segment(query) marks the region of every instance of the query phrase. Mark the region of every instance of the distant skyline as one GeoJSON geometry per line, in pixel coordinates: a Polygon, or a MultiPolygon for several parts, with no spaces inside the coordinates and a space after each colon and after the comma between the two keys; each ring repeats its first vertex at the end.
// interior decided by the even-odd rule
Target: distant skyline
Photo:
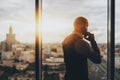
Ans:
{"type": "Polygon", "coordinates": [[[35,4],[34,0],[0,0],[0,41],[1,41],[5,40],[6,34],[7,33],[8,33],[10,25],[11,25],[13,29],[13,33],[17,34],[16,35],[16,39],[21,42],[25,42],[32,43],[34,42],[35,30],[35,7],[34,2],[35,4]]]}
{"type": "MultiPolygon", "coordinates": [[[[89,31],[95,33],[95,36],[98,43],[106,43],[107,41],[107,0],[84,0],[43,0],[42,5],[42,41],[45,42],[62,42],[63,39],[69,34],[73,31],[73,23],[74,19],[78,16],[85,16],[89,21],[89,31]]],[[[13,29],[13,31],[16,35],[16,39],[19,41],[24,42],[34,42],[35,36],[35,4],[34,6],[35,2],[34,0],[0,0],[0,42],[4,40],[5,40],[6,34],[7,33],[8,33],[10,25],[12,25],[13,29]]],[[[120,43],[120,31],[119,33],[120,27],[119,28],[120,23],[120,15],[119,7],[120,1],[118,0],[116,0],[116,32],[115,30],[116,36],[115,36],[117,44],[118,43],[120,43]]]]}

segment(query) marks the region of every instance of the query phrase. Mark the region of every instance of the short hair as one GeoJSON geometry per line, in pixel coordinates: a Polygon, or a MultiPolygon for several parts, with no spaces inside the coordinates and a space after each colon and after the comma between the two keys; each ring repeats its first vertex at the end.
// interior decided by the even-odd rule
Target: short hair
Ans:
{"type": "Polygon", "coordinates": [[[78,24],[86,24],[87,20],[88,21],[85,17],[79,16],[81,17],[77,17],[74,22],[74,28],[78,26],[78,24]]]}

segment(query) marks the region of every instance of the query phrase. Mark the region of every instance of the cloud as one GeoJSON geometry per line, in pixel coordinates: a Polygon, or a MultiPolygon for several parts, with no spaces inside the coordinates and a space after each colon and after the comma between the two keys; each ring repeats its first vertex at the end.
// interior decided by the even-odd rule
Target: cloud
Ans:
{"type": "MultiPolygon", "coordinates": [[[[102,38],[105,39],[105,40],[100,40],[104,42],[107,39],[107,37],[105,35],[107,34],[106,30],[107,32],[107,0],[106,1],[104,0],[99,0],[101,1],[95,0],[90,1],[92,0],[44,0],[43,3],[43,15],[46,16],[46,17],[42,17],[47,19],[47,16],[50,16],[54,18],[52,19],[58,20],[56,19],[61,19],[63,22],[60,23],[66,24],[70,27],[65,28],[64,24],[63,26],[65,29],[61,31],[64,32],[70,32],[70,30],[72,31],[73,26],[73,22],[76,17],[79,16],[85,16],[87,19],[88,17],[90,29],[94,29],[93,33],[94,32],[95,32],[98,38],[99,34],[102,37],[106,37],[106,38],[102,38]],[[98,31],[95,31],[96,30],[98,31]],[[101,31],[102,30],[104,31],[101,31]]],[[[62,33],[58,34],[60,33],[56,34],[56,35],[60,35],[62,33]]],[[[49,22],[49,17],[48,20],[49,22]]],[[[62,36],[61,38],[63,38],[62,36]]]]}
{"type": "MultiPolygon", "coordinates": [[[[106,35],[107,33],[107,0],[68,0],[43,0],[42,5],[42,16],[44,24],[44,31],[47,31],[43,33],[47,41],[50,37],[48,36],[52,36],[51,41],[61,41],[67,35],[72,31],[73,27],[73,23],[74,19],[78,16],[85,16],[89,21],[89,30],[93,32],[94,32],[98,42],[105,41],[106,41],[107,37],[106,35]],[[53,39],[53,37],[55,38],[57,39],[53,39]],[[100,40],[103,39],[105,40],[100,40]],[[50,27],[52,28],[49,28],[50,27]]],[[[0,0],[0,34],[2,34],[7,31],[11,23],[16,29],[15,28],[15,32],[18,34],[21,34],[18,32],[22,32],[24,33],[28,36],[27,31],[28,33],[29,29],[33,29],[34,28],[29,28],[28,30],[28,26],[34,26],[34,22],[35,16],[34,18],[35,12],[35,4],[34,0],[0,0]],[[19,31],[21,30],[18,27],[25,29],[26,30],[19,31]],[[25,27],[27,28],[22,28],[25,27]],[[20,30],[16,30],[18,29],[20,30]]],[[[119,9],[120,5],[120,1],[118,0],[116,2],[116,34],[117,38],[116,38],[118,42],[120,41],[118,37],[119,37],[120,33],[119,34],[120,26],[119,28],[120,22],[120,11],[119,9]]]]}
{"type": "Polygon", "coordinates": [[[16,21],[24,21],[22,22],[27,21],[34,21],[31,19],[34,19],[34,1],[32,0],[1,0],[0,3],[0,21],[13,20],[14,21],[18,20],[16,21]]]}
{"type": "Polygon", "coordinates": [[[119,11],[120,5],[119,6],[120,2],[119,0],[116,0],[115,3],[115,41],[116,43],[120,43],[120,9],[119,11]]]}
{"type": "Polygon", "coordinates": [[[119,0],[114,1],[116,2],[115,5],[116,3],[115,8],[116,8],[115,11],[116,12],[115,17],[115,32],[116,38],[115,36],[115,41],[120,43],[120,9],[119,11],[120,5],[119,6],[120,2],[119,0]]]}

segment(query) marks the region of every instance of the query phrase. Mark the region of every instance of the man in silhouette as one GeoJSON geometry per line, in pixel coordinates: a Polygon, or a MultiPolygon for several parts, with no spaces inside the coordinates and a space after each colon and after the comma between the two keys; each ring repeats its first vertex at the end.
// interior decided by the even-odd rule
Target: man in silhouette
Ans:
{"type": "Polygon", "coordinates": [[[100,52],[94,37],[94,34],[92,34],[89,32],[88,31],[88,20],[86,18],[82,17],[79,17],[75,19],[74,24],[74,30],[70,35],[65,38],[62,44],[63,45],[64,57],[65,66],[66,66],[65,80],[89,80],[88,77],[88,64],[87,59],[89,59],[93,62],[97,64],[101,63],[101,59],[100,52]]]}

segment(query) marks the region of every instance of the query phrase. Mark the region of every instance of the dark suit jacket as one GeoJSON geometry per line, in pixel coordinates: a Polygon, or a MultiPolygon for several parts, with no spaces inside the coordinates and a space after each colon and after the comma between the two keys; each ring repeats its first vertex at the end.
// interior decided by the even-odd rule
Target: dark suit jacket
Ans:
{"type": "Polygon", "coordinates": [[[89,80],[88,77],[88,65],[87,58],[91,60],[92,62],[96,63],[100,63],[101,61],[100,53],[99,48],[98,48],[96,43],[95,40],[91,41],[91,45],[93,47],[90,47],[90,45],[84,40],[83,39],[83,38],[76,34],[72,34],[67,37],[65,39],[62,44],[63,46],[64,56],[64,60],[66,68],[65,80],[89,80]]]}

